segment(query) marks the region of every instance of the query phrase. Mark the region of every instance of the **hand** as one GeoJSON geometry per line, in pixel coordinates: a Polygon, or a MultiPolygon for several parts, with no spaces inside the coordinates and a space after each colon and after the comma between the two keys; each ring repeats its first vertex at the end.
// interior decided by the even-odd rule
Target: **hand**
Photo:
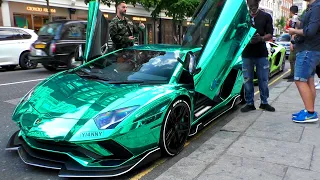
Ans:
{"type": "Polygon", "coordinates": [[[139,25],[140,30],[141,29],[145,29],[145,25],[144,24],[140,22],[139,25]]]}
{"type": "Polygon", "coordinates": [[[127,38],[131,41],[134,41],[135,40],[134,36],[130,36],[127,38]]]}
{"type": "Polygon", "coordinates": [[[257,33],[258,34],[256,34],[252,37],[250,42],[251,44],[255,44],[261,42],[263,42],[263,37],[261,36],[257,33]]]}
{"type": "Polygon", "coordinates": [[[296,34],[296,32],[294,28],[288,28],[288,32],[291,36],[292,35],[296,34]]]}

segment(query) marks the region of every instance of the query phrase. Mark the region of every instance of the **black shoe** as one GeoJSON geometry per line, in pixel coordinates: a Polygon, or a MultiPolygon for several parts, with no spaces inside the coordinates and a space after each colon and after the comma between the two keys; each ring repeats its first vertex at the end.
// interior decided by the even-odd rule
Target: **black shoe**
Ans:
{"type": "Polygon", "coordinates": [[[294,77],[294,75],[291,75],[291,74],[287,76],[282,79],[293,79],[294,77]]]}
{"type": "Polygon", "coordinates": [[[258,107],[261,109],[272,112],[275,112],[275,108],[268,104],[262,104],[258,107]]]}
{"type": "Polygon", "coordinates": [[[288,79],[287,82],[294,82],[294,79],[292,78],[290,79],[288,79]]]}
{"type": "Polygon", "coordinates": [[[256,110],[255,106],[253,105],[246,105],[245,107],[241,108],[241,112],[247,112],[251,111],[256,110]]]}

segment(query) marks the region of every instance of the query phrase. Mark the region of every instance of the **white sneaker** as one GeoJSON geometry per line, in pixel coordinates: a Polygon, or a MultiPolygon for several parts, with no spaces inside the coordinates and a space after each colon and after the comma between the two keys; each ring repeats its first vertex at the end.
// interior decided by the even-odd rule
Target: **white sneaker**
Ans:
{"type": "Polygon", "coordinates": [[[320,84],[319,82],[316,86],[315,84],[315,89],[319,90],[320,88],[320,84]]]}
{"type": "Polygon", "coordinates": [[[319,80],[314,83],[315,85],[316,86],[320,84],[320,80],[319,80]]]}

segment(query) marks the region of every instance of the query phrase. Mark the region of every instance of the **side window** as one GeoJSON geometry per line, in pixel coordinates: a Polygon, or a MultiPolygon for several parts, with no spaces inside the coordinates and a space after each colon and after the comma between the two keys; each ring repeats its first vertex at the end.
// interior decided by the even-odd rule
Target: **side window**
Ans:
{"type": "Polygon", "coordinates": [[[16,31],[19,33],[21,34],[19,35],[23,38],[21,39],[31,39],[32,36],[28,33],[24,31],[19,29],[19,30],[16,31]]]}
{"type": "Polygon", "coordinates": [[[73,24],[69,24],[65,25],[62,31],[61,39],[64,40],[81,40],[85,39],[85,25],[81,23],[71,23],[73,24]]]}
{"type": "Polygon", "coordinates": [[[12,31],[8,29],[0,29],[0,41],[14,40],[15,38],[14,39],[14,35],[13,31],[12,31]]]}

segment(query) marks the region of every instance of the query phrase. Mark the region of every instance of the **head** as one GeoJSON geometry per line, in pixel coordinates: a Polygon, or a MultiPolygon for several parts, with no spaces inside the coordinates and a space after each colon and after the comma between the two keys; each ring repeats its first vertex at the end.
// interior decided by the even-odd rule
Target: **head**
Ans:
{"type": "Polygon", "coordinates": [[[257,13],[259,8],[259,4],[261,0],[247,0],[247,4],[249,8],[250,13],[252,14],[256,14],[257,13]]]}
{"type": "Polygon", "coordinates": [[[290,7],[290,15],[292,16],[298,13],[298,6],[294,5],[290,7]]]}
{"type": "Polygon", "coordinates": [[[125,2],[121,2],[116,5],[117,9],[117,14],[123,16],[125,15],[127,10],[127,6],[125,2]]]}

